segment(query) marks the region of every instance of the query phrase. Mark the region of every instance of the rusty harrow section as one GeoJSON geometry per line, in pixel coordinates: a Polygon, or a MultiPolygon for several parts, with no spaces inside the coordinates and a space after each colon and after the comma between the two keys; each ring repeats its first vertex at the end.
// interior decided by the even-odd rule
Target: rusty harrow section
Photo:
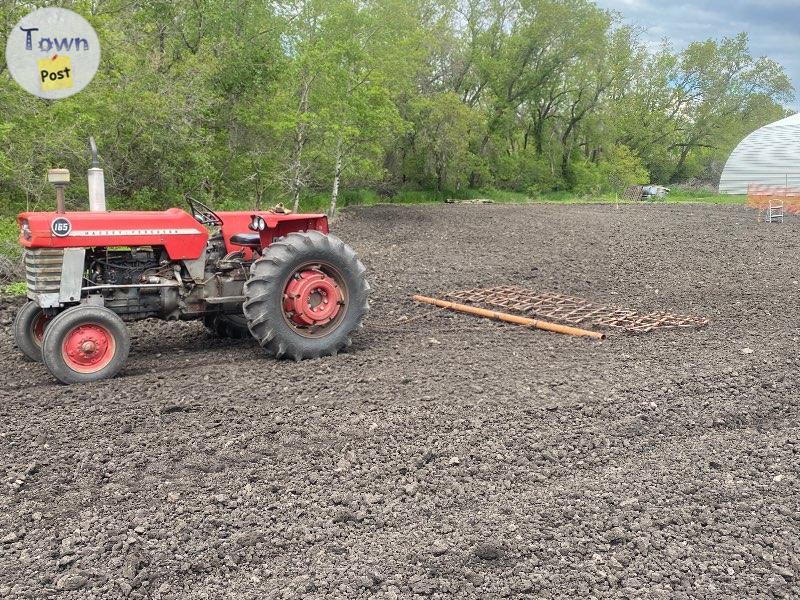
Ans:
{"type": "Polygon", "coordinates": [[[587,324],[625,330],[634,333],[645,333],[658,329],[681,328],[698,328],[706,326],[709,322],[708,318],[674,314],[667,312],[654,312],[642,314],[632,310],[596,305],[584,299],[554,293],[537,293],[524,288],[513,286],[498,287],[466,290],[447,293],[448,299],[469,304],[480,304],[572,324],[587,324]]]}

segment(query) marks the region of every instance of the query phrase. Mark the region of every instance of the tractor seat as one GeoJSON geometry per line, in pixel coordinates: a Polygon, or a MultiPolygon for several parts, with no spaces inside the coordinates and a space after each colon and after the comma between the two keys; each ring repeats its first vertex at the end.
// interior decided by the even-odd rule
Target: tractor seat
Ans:
{"type": "Polygon", "coordinates": [[[231,236],[230,240],[231,244],[244,247],[257,248],[261,246],[260,234],[255,233],[238,233],[231,236]]]}

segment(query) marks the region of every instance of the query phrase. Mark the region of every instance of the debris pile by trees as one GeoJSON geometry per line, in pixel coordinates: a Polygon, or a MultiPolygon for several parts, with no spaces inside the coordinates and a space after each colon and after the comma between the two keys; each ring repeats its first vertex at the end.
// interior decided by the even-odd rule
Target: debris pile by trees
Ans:
{"type": "MultiPolygon", "coordinates": [[[[334,208],[342,188],[372,187],[389,194],[402,189],[445,191],[492,187],[533,194],[563,188],[586,194],[621,189],[632,183],[666,183],[695,178],[713,180],[731,149],[748,132],[785,115],[794,90],[782,67],[770,59],[751,56],[746,35],[697,42],[678,52],[667,44],[650,50],[637,31],[587,0],[248,0],[145,0],[77,0],[61,4],[86,16],[99,32],[103,48],[102,66],[91,86],[71,99],[52,102],[32,98],[14,84],[0,59],[0,191],[12,204],[34,203],[47,194],[42,174],[48,166],[64,166],[81,173],[86,163],[85,139],[94,134],[101,147],[110,195],[134,207],[172,206],[182,192],[204,193],[214,202],[286,203],[297,207],[308,193],[326,191],[334,208]]],[[[0,7],[0,35],[5,36],[30,5],[14,0],[0,7]]]]}

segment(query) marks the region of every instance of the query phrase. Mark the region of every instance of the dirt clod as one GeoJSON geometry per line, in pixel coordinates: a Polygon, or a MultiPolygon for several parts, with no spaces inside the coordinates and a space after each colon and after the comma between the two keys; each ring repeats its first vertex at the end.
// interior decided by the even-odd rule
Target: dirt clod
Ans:
{"type": "Polygon", "coordinates": [[[0,538],[0,543],[6,544],[10,544],[20,539],[17,533],[12,531],[0,538]]]}
{"type": "Polygon", "coordinates": [[[435,556],[440,556],[444,554],[449,550],[449,546],[445,542],[441,540],[437,540],[430,546],[431,553],[435,556]]]}
{"type": "Polygon", "coordinates": [[[83,588],[87,584],[88,580],[86,576],[75,574],[66,574],[57,581],[56,587],[61,590],[72,591],[83,588]]]}
{"type": "Polygon", "coordinates": [[[474,554],[478,559],[485,560],[495,560],[501,557],[502,553],[502,548],[500,544],[492,542],[484,542],[477,545],[474,549],[474,554]]]}

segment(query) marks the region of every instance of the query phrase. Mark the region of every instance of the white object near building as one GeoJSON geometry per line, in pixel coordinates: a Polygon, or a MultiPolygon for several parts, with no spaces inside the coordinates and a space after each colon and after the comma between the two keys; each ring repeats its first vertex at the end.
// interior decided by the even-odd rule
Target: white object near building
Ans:
{"type": "Polygon", "coordinates": [[[642,193],[642,198],[652,198],[650,197],[661,198],[665,197],[670,193],[670,189],[663,186],[650,184],[650,185],[643,186],[642,193]]]}
{"type": "Polygon", "coordinates": [[[720,193],[733,194],[748,194],[748,185],[776,186],[792,188],[800,188],[800,113],[765,126],[748,135],[734,150],[727,161],[720,180],[719,187],[720,193]]]}

